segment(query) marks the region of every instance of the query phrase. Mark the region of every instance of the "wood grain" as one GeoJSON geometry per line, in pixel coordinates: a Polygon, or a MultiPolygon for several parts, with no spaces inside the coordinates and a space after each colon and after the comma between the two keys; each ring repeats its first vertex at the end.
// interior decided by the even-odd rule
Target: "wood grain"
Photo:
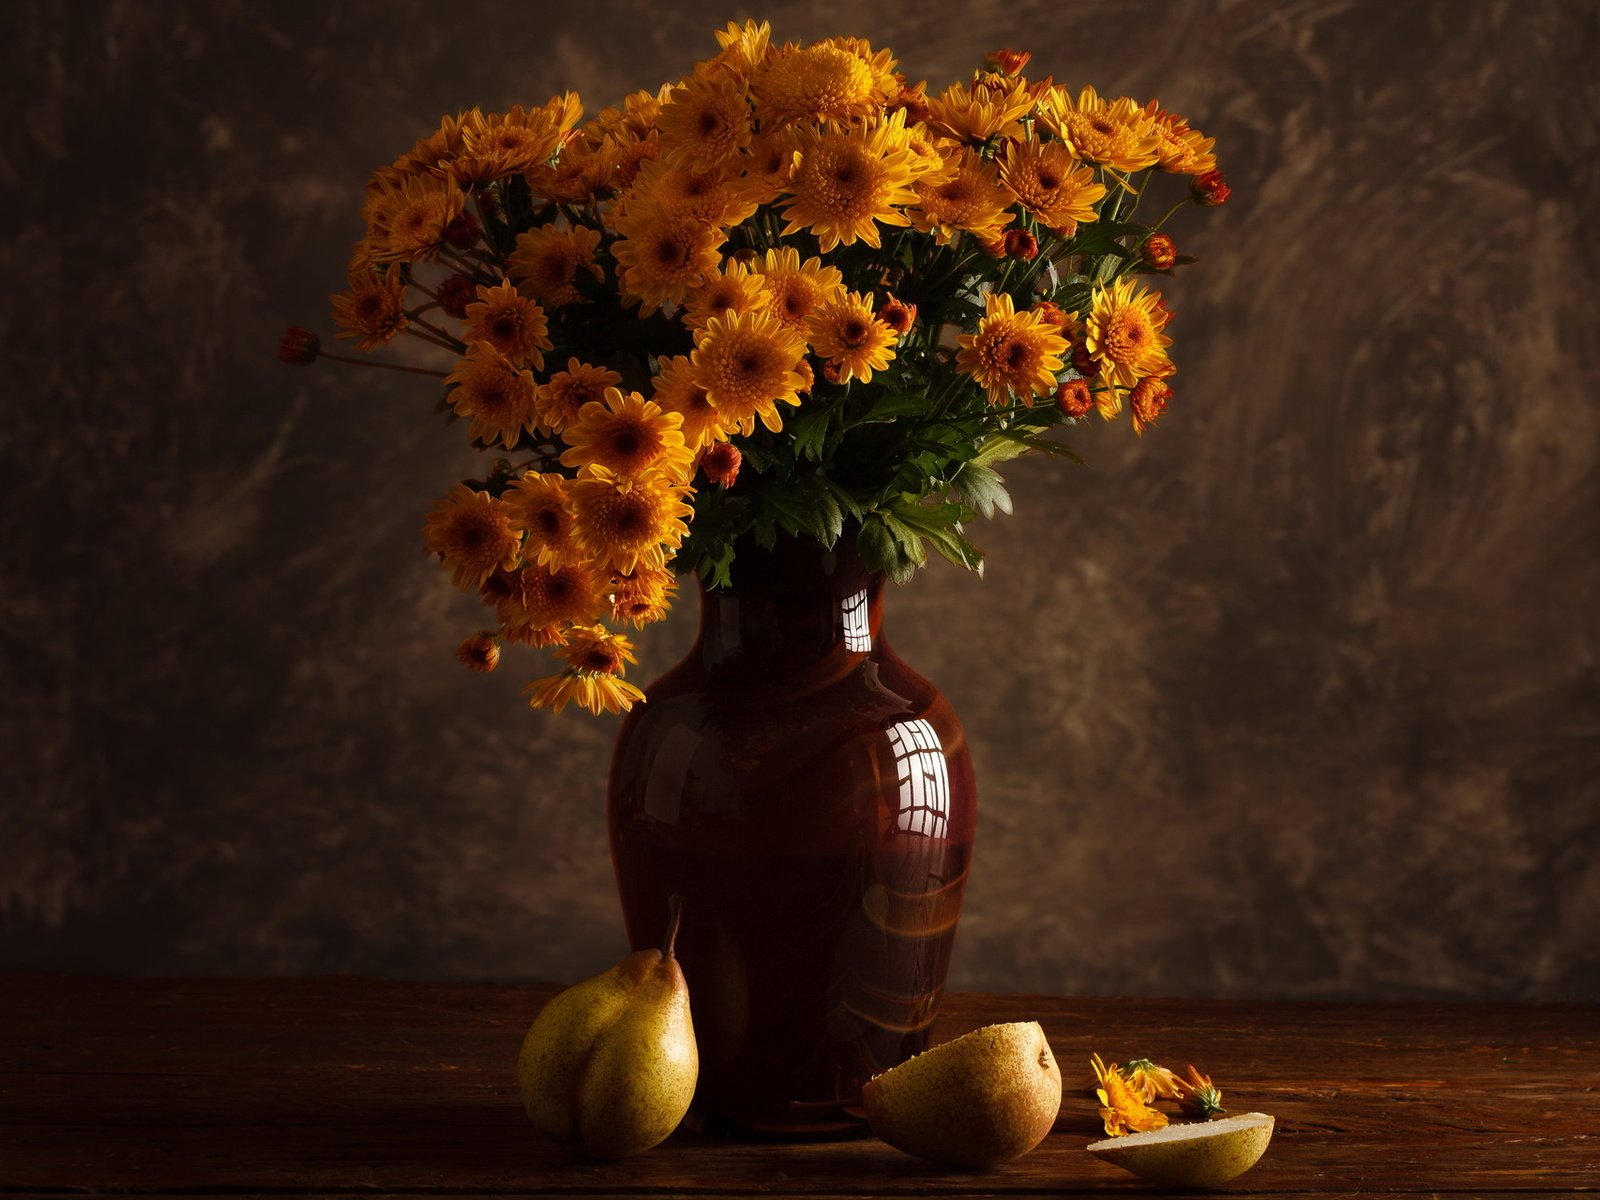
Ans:
{"type": "Polygon", "coordinates": [[[1248,1195],[1579,1193],[1600,1191],[1600,1008],[1584,1005],[1379,1005],[1094,999],[964,994],[949,997],[936,1029],[937,1040],[995,1020],[1039,1019],[1063,1065],[1069,1087],[1054,1131],[1033,1155],[988,1173],[950,1172],[908,1158],[869,1137],[841,1143],[755,1144],[716,1141],[683,1130],[650,1154],[612,1164],[579,1160],[537,1139],[519,1109],[512,1065],[525,1028],[554,987],[423,984],[352,980],[117,981],[45,975],[0,975],[0,1189],[19,1192],[266,1193],[550,1194],[999,1195],[1143,1190],[1133,1179],[1081,1150],[1100,1133],[1088,1085],[1088,1053],[1197,1063],[1217,1078],[1233,1111],[1270,1111],[1279,1121],[1267,1158],[1228,1190],[1248,1195]]]}

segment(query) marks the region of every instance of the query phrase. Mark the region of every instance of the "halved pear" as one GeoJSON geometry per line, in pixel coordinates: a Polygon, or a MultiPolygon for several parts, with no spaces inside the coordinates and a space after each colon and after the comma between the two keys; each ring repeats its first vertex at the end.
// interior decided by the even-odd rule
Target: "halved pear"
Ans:
{"type": "Polygon", "coordinates": [[[1037,1021],[986,1026],[928,1050],[871,1079],[863,1089],[864,1109],[873,1132],[887,1143],[907,1153],[944,1165],[989,1167],[1027,1154],[1049,1133],[1062,1101],[1062,1078],[1043,1031],[1037,1021]]]}
{"type": "Polygon", "coordinates": [[[1275,1118],[1258,1112],[1215,1120],[1172,1125],[1156,1130],[1112,1138],[1089,1144],[1088,1151],[1151,1182],[1177,1187],[1213,1187],[1233,1179],[1253,1166],[1263,1156],[1273,1132],[1275,1118]]]}

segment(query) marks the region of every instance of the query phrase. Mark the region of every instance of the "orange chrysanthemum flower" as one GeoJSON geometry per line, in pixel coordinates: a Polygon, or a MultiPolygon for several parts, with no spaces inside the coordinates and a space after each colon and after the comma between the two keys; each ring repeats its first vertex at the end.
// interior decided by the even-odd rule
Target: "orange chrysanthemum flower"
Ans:
{"type": "Polygon", "coordinates": [[[1135,433],[1141,436],[1145,429],[1154,423],[1164,411],[1171,396],[1171,389],[1164,379],[1152,376],[1140,380],[1129,393],[1129,405],[1132,411],[1132,422],[1135,433]]]}
{"type": "Polygon", "coordinates": [[[1163,1128],[1169,1123],[1164,1113],[1150,1108],[1122,1076],[1115,1064],[1107,1066],[1097,1054],[1093,1054],[1091,1061],[1098,1085],[1096,1093],[1102,1105],[1101,1114],[1106,1134],[1111,1137],[1163,1128]]]}
{"type": "Polygon", "coordinates": [[[581,104],[576,92],[553,98],[546,106],[527,110],[518,104],[504,113],[484,114],[476,108],[464,118],[461,133],[462,147],[452,169],[453,175],[467,183],[485,183],[506,175],[526,172],[544,163],[560,146],[565,134],[576,125],[582,114],[581,104]]]}
{"type": "Polygon", "coordinates": [[[1061,138],[1075,155],[1084,161],[1126,172],[1143,169],[1156,163],[1160,152],[1160,140],[1153,120],[1137,103],[1126,97],[1110,101],[1102,99],[1092,86],[1085,86],[1076,98],[1062,88],[1050,88],[1040,97],[1037,112],[1042,122],[1061,138]]]}
{"type": "Polygon", "coordinates": [[[652,160],[642,165],[625,204],[618,215],[654,213],[658,215],[687,218],[709,226],[732,227],[744,221],[755,211],[758,201],[753,194],[755,184],[736,178],[725,169],[699,170],[685,164],[652,160]]]}
{"type": "Polygon", "coordinates": [[[572,357],[565,371],[555,373],[537,391],[534,404],[540,429],[559,434],[575,421],[584,405],[604,399],[606,389],[622,383],[620,374],[607,368],[584,363],[572,357]]]}
{"type": "Polygon", "coordinates": [[[820,305],[844,293],[843,276],[839,269],[832,266],[823,266],[820,258],[812,257],[802,263],[798,251],[790,246],[767,251],[752,267],[769,296],[767,312],[782,324],[798,331],[803,330],[810,314],[820,305]]]}
{"type": "Polygon", "coordinates": [[[657,124],[660,133],[663,159],[670,163],[680,163],[696,170],[717,170],[734,158],[750,141],[752,134],[750,111],[743,86],[735,79],[726,75],[695,75],[672,92],[670,102],[661,108],[657,124]]]}
{"type": "Polygon", "coordinates": [[[349,290],[330,297],[334,321],[342,328],[339,337],[358,339],[356,345],[363,350],[373,350],[387,343],[407,328],[408,320],[405,311],[405,284],[398,269],[392,268],[381,274],[374,271],[353,272],[349,278],[349,290]]]}
{"type": "Polygon", "coordinates": [[[609,136],[594,142],[576,139],[564,149],[555,163],[540,165],[524,175],[530,188],[536,195],[576,205],[585,205],[601,197],[610,195],[621,183],[623,158],[631,160],[644,153],[654,154],[656,147],[653,141],[642,150],[638,142],[623,143],[609,136]]]}
{"type": "Polygon", "coordinates": [[[1165,172],[1194,176],[1201,175],[1216,168],[1215,139],[1205,137],[1177,114],[1161,109],[1157,100],[1150,100],[1144,110],[1154,123],[1158,147],[1158,167],[1165,172]]]}
{"type": "Polygon", "coordinates": [[[911,212],[911,220],[918,229],[933,233],[940,243],[948,243],[957,231],[971,232],[985,245],[998,243],[1011,219],[1012,195],[1000,185],[994,165],[970,149],[963,148],[955,160],[955,173],[941,182],[923,182],[916,185],[917,205],[911,212]]]}
{"type": "Polygon", "coordinates": [[[1058,329],[1032,310],[1016,311],[1010,294],[992,292],[987,298],[986,311],[975,333],[960,335],[956,369],[974,378],[985,390],[992,405],[1004,405],[1013,394],[1030,408],[1035,395],[1052,391],[1069,345],[1058,329]]]}
{"type": "Polygon", "coordinates": [[[594,259],[601,236],[598,231],[581,225],[568,228],[548,224],[540,228],[520,234],[507,263],[511,276],[527,294],[548,308],[579,302],[583,297],[576,284],[579,271],[587,271],[596,281],[603,278],[602,270],[594,259]]]}
{"type": "Polygon", "coordinates": [[[860,240],[875,248],[881,246],[880,225],[903,226],[909,223],[903,208],[917,201],[913,187],[915,159],[909,147],[902,111],[873,126],[843,131],[805,131],[801,134],[796,169],[786,189],[791,197],[784,202],[785,236],[805,229],[815,234],[823,253],[860,240]]]}
{"type": "Polygon", "coordinates": [[[740,181],[742,193],[752,204],[766,204],[775,201],[792,181],[795,151],[799,143],[798,132],[792,129],[780,129],[761,133],[753,138],[746,153],[739,161],[745,172],[740,181]]]}
{"type": "Polygon", "coordinates": [[[899,337],[886,323],[875,316],[869,297],[857,292],[851,293],[822,305],[808,319],[808,334],[814,352],[824,357],[837,368],[838,382],[848,382],[853,379],[869,382],[874,371],[883,371],[894,357],[893,347],[899,337]]]}
{"type": "Polygon", "coordinates": [[[691,329],[701,329],[713,318],[729,312],[742,312],[765,308],[771,303],[771,297],[764,287],[762,278],[739,260],[728,260],[722,268],[689,296],[685,304],[683,320],[691,329]]]}
{"type": "Polygon", "coordinates": [[[584,404],[576,421],[566,427],[562,435],[570,448],[561,455],[561,463],[574,468],[599,464],[618,474],[633,476],[658,467],[671,475],[686,476],[694,452],[685,445],[681,415],[663,411],[660,406],[635,392],[625,393],[612,386],[605,391],[604,401],[584,404]]]}
{"type": "Polygon", "coordinates": [[[518,561],[520,538],[513,525],[509,508],[494,496],[459,484],[430,511],[424,527],[424,538],[427,551],[438,556],[443,567],[451,571],[453,584],[462,589],[478,588],[497,569],[510,570],[518,561]]]}
{"type": "Polygon", "coordinates": [[[653,382],[653,400],[663,411],[680,415],[685,445],[692,451],[698,451],[707,444],[727,440],[730,431],[724,423],[723,414],[709,402],[706,389],[695,379],[691,362],[687,356],[674,356],[660,361],[660,370],[653,382]]]}
{"type": "Polygon", "coordinates": [[[533,429],[537,420],[536,395],[538,389],[531,372],[519,367],[488,342],[475,342],[446,379],[447,401],[458,416],[470,418],[469,435],[487,446],[498,441],[508,449],[515,446],[523,431],[533,429]]]}
{"type": "Polygon", "coordinates": [[[636,629],[664,618],[677,585],[674,575],[669,568],[655,568],[639,563],[632,572],[618,575],[613,584],[612,597],[612,617],[613,621],[631,623],[636,629]]]}
{"type": "Polygon", "coordinates": [[[706,390],[708,402],[721,413],[723,426],[747,434],[753,431],[756,416],[773,433],[783,428],[776,404],[799,405],[798,391],[806,382],[797,368],[806,353],[806,342],[800,334],[766,313],[730,313],[707,324],[691,356],[693,378],[706,390]]]}
{"type": "Polygon", "coordinates": [[[578,553],[573,533],[573,518],[568,502],[567,480],[561,474],[526,472],[500,497],[508,507],[514,526],[527,532],[521,551],[522,559],[532,565],[555,569],[574,559],[578,553]]]}
{"type": "Polygon", "coordinates": [[[545,312],[537,303],[521,295],[507,280],[494,287],[477,286],[477,302],[467,306],[464,339],[470,342],[486,341],[517,366],[544,367],[542,351],[552,349],[545,312]]]}
{"type": "Polygon", "coordinates": [[[1013,142],[1008,144],[999,159],[999,180],[1044,226],[1070,237],[1079,224],[1095,221],[1097,216],[1093,206],[1105,196],[1107,188],[1094,181],[1094,171],[1080,163],[1062,143],[1013,142]]]}
{"type": "Polygon", "coordinates": [[[893,61],[888,52],[873,53],[865,43],[833,39],[806,47],[788,44],[767,56],[752,72],[750,88],[763,129],[803,123],[858,121],[876,114],[899,89],[892,72],[893,61]]]}
{"type": "Polygon", "coordinates": [[[631,643],[626,637],[610,632],[599,625],[579,627],[568,631],[566,644],[556,653],[576,670],[611,675],[620,675],[628,664],[637,664],[631,643]]]}
{"type": "Polygon", "coordinates": [[[641,315],[647,315],[666,305],[679,303],[694,288],[716,272],[719,264],[718,248],[726,239],[726,232],[690,215],[676,215],[652,205],[630,205],[628,211],[614,222],[621,239],[611,247],[620,270],[620,290],[641,302],[641,315]]]}
{"type": "Polygon", "coordinates": [[[600,465],[592,465],[570,486],[578,542],[595,561],[613,572],[631,573],[640,562],[659,569],[687,534],[687,521],[694,511],[683,501],[690,489],[659,470],[635,476],[621,476],[600,465]]]}
{"type": "Polygon", "coordinates": [[[1137,288],[1133,280],[1124,278],[1108,288],[1096,288],[1090,313],[1085,322],[1085,345],[1093,361],[1099,366],[1100,378],[1112,387],[1131,388],[1144,376],[1163,376],[1170,373],[1170,363],[1165,350],[1172,340],[1161,332],[1162,324],[1157,312],[1161,294],[1137,288]]]}

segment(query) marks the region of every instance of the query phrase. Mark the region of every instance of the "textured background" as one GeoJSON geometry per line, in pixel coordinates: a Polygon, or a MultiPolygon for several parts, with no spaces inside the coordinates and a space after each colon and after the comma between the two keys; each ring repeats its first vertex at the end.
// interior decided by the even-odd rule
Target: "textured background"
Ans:
{"type": "MultiPolygon", "coordinates": [[[[954,987],[1261,996],[1600,997],[1600,730],[1596,323],[1599,10],[1593,2],[925,3],[858,7],[835,0],[766,8],[781,37],[853,33],[893,47],[911,76],[950,82],[993,46],[1031,47],[1036,74],[1164,100],[1216,136],[1235,199],[1175,228],[1202,263],[1175,283],[1179,403],[1141,444],[1120,427],[1085,432],[1086,471],[1041,461],[1012,467],[1018,516],[975,531],[990,553],[986,582],[937,568],[889,598],[896,646],[949,693],[971,734],[983,798],[978,854],[952,980],[954,987]]],[[[461,671],[450,652],[478,618],[420,551],[420,515],[475,459],[431,418],[427,383],[328,366],[296,373],[270,357],[283,324],[326,322],[365,173],[461,106],[498,107],[578,87],[595,109],[709,54],[711,26],[745,9],[685,16],[643,0],[548,4],[245,5],[22,5],[8,22],[0,270],[6,384],[0,474],[0,964],[120,972],[331,972],[571,979],[599,970],[625,949],[603,835],[603,778],[616,722],[528,714],[516,662],[487,678],[461,671]]],[[[649,641],[645,677],[677,658],[690,636],[688,605],[649,641]]]]}

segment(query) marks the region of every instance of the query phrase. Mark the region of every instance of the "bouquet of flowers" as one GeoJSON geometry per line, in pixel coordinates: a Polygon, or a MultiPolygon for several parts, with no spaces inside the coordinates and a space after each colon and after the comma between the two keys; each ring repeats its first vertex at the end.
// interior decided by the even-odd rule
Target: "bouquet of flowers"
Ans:
{"type": "MultiPolygon", "coordinates": [[[[997,51],[971,79],[934,94],[898,73],[893,55],[852,37],[776,45],[765,22],[718,31],[719,52],[657,92],[641,91],[585,122],[575,93],[534,108],[454,116],[370,179],[346,291],[332,297],[334,322],[365,352],[411,336],[454,358],[449,370],[399,366],[443,379],[442,409],[478,447],[499,452],[479,478],[457,484],[430,512],[423,537],[458,587],[479,592],[494,621],[458,650],[467,666],[494,669],[503,643],[549,649],[561,667],[528,686],[532,706],[618,711],[643,697],[622,675],[634,649],[620,629],[662,619],[681,573],[717,588],[734,580],[739,546],[771,546],[781,531],[831,545],[849,530],[868,565],[903,583],[935,552],[973,571],[982,563],[965,523],[1011,507],[996,466],[1030,450],[1075,457],[1050,431],[1096,414],[1147,430],[1171,400],[1170,310],[1150,280],[1188,262],[1162,228],[1182,205],[1217,206],[1229,196],[1207,137],[1161,106],[1024,77],[1028,53],[997,51]],[[1182,180],[1153,225],[1133,216],[1165,174],[1182,180]]],[[[279,348],[285,362],[364,361],[329,353],[309,330],[292,328],[279,348]]]]}

